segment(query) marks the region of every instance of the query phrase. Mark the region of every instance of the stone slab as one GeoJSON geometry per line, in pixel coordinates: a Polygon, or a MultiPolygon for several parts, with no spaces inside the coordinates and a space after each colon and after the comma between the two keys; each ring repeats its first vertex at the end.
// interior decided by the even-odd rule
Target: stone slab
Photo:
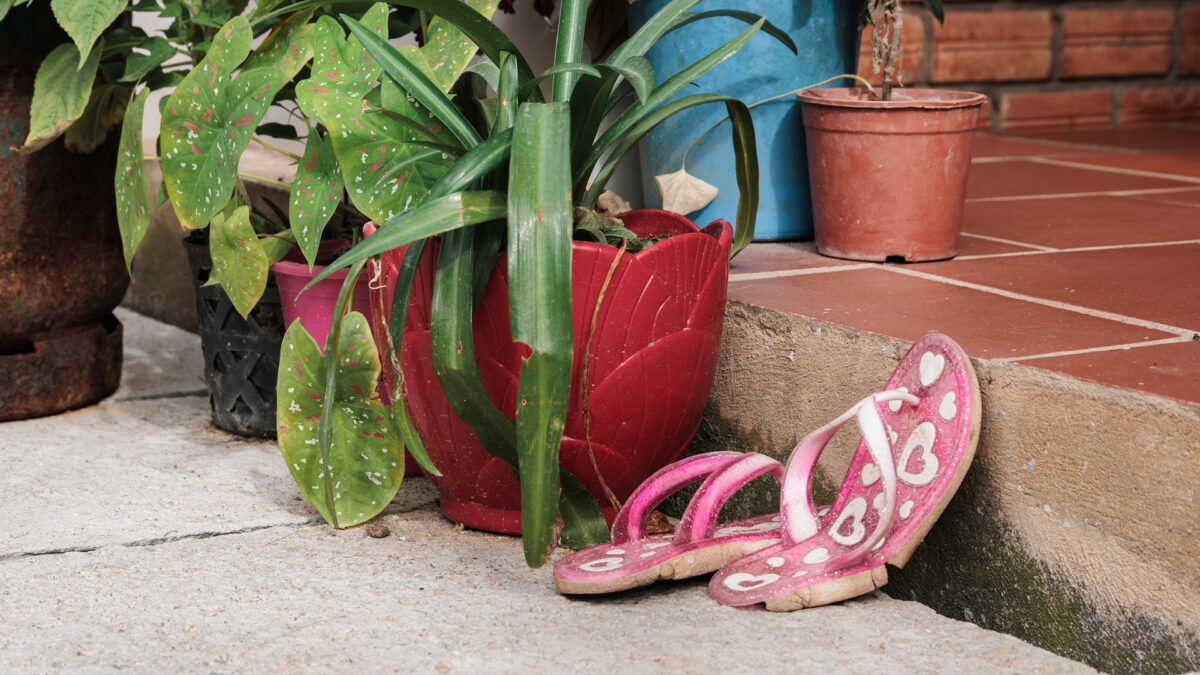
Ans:
{"type": "Polygon", "coordinates": [[[114,313],[124,326],[124,346],[121,385],[110,401],[160,397],[170,395],[207,395],[203,374],[203,356],[198,335],[119,306],[114,313]]]}
{"type": "Polygon", "coordinates": [[[379,518],[393,533],[384,539],[368,539],[360,528],[337,532],[325,526],[284,526],[225,536],[186,539],[150,546],[110,546],[98,550],[0,560],[0,615],[0,661],[19,671],[258,672],[906,672],[1085,673],[1090,669],[1007,636],[943,617],[922,605],[876,594],[842,604],[783,615],[721,607],[708,598],[703,580],[660,585],[600,599],[571,599],[555,594],[549,569],[526,569],[517,539],[457,529],[430,505],[379,518]]]}

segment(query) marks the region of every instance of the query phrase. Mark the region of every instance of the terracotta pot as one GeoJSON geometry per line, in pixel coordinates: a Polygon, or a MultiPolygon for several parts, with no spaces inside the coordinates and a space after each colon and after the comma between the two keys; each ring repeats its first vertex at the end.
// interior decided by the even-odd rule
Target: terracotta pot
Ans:
{"type": "MultiPolygon", "coordinates": [[[[604,508],[608,503],[586,447],[581,404],[580,374],[585,357],[589,365],[588,406],[591,412],[591,444],[599,470],[610,489],[622,500],[651,473],[679,456],[694,437],[713,382],[726,298],[732,227],[721,219],[700,230],[689,220],[667,211],[641,210],[620,215],[627,227],[642,236],[665,233],[676,235],[635,255],[623,255],[603,299],[590,354],[584,354],[600,289],[618,251],[611,247],[576,241],[573,251],[573,310],[576,345],[568,414],[559,462],[584,483],[604,508]]],[[[441,507],[446,517],[474,528],[514,534],[520,532],[520,489],[508,465],[484,451],[467,424],[456,418],[442,392],[432,365],[429,310],[437,250],[429,245],[418,270],[405,327],[403,358],[405,397],[416,428],[443,477],[433,479],[441,494],[441,507]]],[[[485,386],[498,408],[513,418],[520,354],[511,340],[505,258],[500,257],[475,316],[474,334],[477,359],[485,386]]],[[[382,303],[390,309],[396,269],[403,255],[401,249],[385,255],[382,303]]]]}
{"type": "Polygon", "coordinates": [[[57,27],[49,7],[43,3],[28,7],[14,7],[0,24],[0,190],[4,207],[0,233],[0,421],[47,415],[93,403],[113,392],[119,385],[122,353],[122,328],[112,311],[120,301],[129,282],[117,227],[113,180],[118,138],[115,131],[91,154],[70,153],[59,140],[30,155],[14,150],[25,142],[37,68],[50,49],[69,39],[57,27]]]}
{"type": "Polygon", "coordinates": [[[909,262],[945,259],[957,254],[973,136],[985,95],[967,92],[915,89],[894,89],[892,101],[858,100],[864,89],[833,88],[801,91],[814,212],[816,246],[823,255],[857,260],[880,261],[898,258],[909,262]]]}

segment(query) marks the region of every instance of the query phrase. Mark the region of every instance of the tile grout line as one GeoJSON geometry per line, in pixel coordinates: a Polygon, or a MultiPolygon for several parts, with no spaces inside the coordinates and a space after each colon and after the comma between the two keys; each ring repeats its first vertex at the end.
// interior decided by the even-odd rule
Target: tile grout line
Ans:
{"type": "Polygon", "coordinates": [[[728,282],[745,281],[750,281],[810,275],[825,273],[855,270],[868,269],[876,265],[869,263],[851,264],[838,266],[820,267],[791,270],[781,270],[752,273],[730,273],[728,282]]]}
{"type": "Polygon", "coordinates": [[[1193,341],[1194,337],[1178,337],[1135,343],[1061,351],[1009,358],[999,358],[994,361],[1008,363],[1021,363],[1026,361],[1049,358],[1115,351],[1124,351],[1144,347],[1157,346],[1169,344],[1179,344],[1193,341]]]}
{"type": "Polygon", "coordinates": [[[897,266],[883,266],[880,268],[899,274],[988,293],[1035,304],[1135,326],[1146,329],[1169,333],[1182,337],[1192,338],[1196,331],[1151,321],[1038,297],[1018,293],[1001,289],[909,269],[903,269],[897,266]]]}
{"type": "Polygon", "coordinates": [[[1056,248],[1011,240],[1002,238],[970,233],[963,231],[960,235],[994,242],[1019,246],[1035,249],[1042,252],[1056,252],[1061,250],[1056,248]]]}
{"type": "Polygon", "coordinates": [[[1055,193],[1035,195],[1017,195],[990,197],[978,197],[965,199],[967,203],[977,203],[1000,202],[1032,200],[1046,200],[1091,197],[1113,196],[1118,197],[1132,197],[1197,191],[1197,187],[1189,185],[1180,187],[1135,189],[1068,193],[1055,193]]]}
{"type": "Polygon", "coordinates": [[[991,134],[993,139],[1018,141],[1028,143],[1081,151],[1105,151],[1119,153],[1137,154],[1137,150],[1097,144],[1032,137],[1028,136],[1003,134],[991,134]]]}
{"type": "MultiPolygon", "coordinates": [[[[1160,242],[1143,242],[1127,244],[1100,245],[1087,247],[1026,251],[1020,251],[962,256],[956,256],[953,260],[958,261],[1030,256],[1054,253],[1072,253],[1161,247],[1168,246],[1200,244],[1200,239],[1160,242]]],[[[1027,246],[1033,246],[1029,244],[1020,244],[1027,246]]]]}
{"type": "Polygon", "coordinates": [[[1033,157],[1029,161],[1040,164],[1070,168],[1076,168],[1117,174],[1169,180],[1196,184],[1200,184],[1200,178],[1166,173],[1132,169],[1126,169],[1102,165],[1077,162],[1044,157],[1033,157]]]}

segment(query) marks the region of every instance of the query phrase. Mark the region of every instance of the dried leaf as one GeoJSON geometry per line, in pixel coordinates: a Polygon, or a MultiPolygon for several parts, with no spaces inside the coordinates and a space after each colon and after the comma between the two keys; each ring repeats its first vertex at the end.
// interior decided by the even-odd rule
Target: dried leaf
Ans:
{"type": "Polygon", "coordinates": [[[657,175],[655,179],[663,199],[662,209],[685,215],[690,214],[707,206],[718,195],[718,188],[698,178],[687,173],[685,168],[673,173],[657,175]]]}

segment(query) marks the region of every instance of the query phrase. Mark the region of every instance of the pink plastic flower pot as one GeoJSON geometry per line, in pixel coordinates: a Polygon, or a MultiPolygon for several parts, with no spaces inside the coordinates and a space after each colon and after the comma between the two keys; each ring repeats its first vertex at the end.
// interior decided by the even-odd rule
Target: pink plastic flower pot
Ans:
{"type": "MultiPolygon", "coordinates": [[[[334,273],[310,289],[304,290],[305,286],[324,269],[324,265],[316,265],[310,270],[297,249],[293,249],[285,258],[271,266],[280,294],[285,323],[289,327],[297,318],[305,329],[314,339],[323,353],[337,298],[347,273],[343,270],[334,273]]],[[[356,285],[351,309],[371,318],[367,279],[363,274],[356,285]]],[[[349,243],[344,241],[321,242],[317,259],[330,260],[339,253],[349,248],[349,243]]]]}
{"type": "MultiPolygon", "coordinates": [[[[637,254],[623,255],[603,298],[590,353],[585,354],[593,314],[605,278],[618,250],[592,243],[574,242],[572,275],[575,354],[571,394],[559,461],[597,497],[610,521],[614,517],[587,449],[582,412],[581,372],[585,357],[589,365],[587,401],[591,416],[591,445],[600,474],[618,499],[625,499],[645,478],[680,455],[695,436],[714,378],[725,306],[732,227],[722,219],[701,230],[686,218],[662,210],[639,210],[620,215],[626,226],[640,236],[668,233],[675,235],[637,254]]],[[[448,518],[474,528],[514,534],[520,532],[520,488],[509,466],[483,449],[468,425],[456,417],[443,395],[431,362],[430,303],[437,247],[428,245],[418,270],[405,327],[403,351],[404,391],[413,422],[441,476],[433,478],[441,494],[441,508],[448,518]]],[[[474,318],[475,349],[484,384],[496,406],[512,419],[515,408],[520,352],[511,339],[505,257],[500,257],[474,318]]],[[[396,271],[404,252],[401,248],[384,255],[383,281],[376,302],[390,309],[396,271]]]]}

